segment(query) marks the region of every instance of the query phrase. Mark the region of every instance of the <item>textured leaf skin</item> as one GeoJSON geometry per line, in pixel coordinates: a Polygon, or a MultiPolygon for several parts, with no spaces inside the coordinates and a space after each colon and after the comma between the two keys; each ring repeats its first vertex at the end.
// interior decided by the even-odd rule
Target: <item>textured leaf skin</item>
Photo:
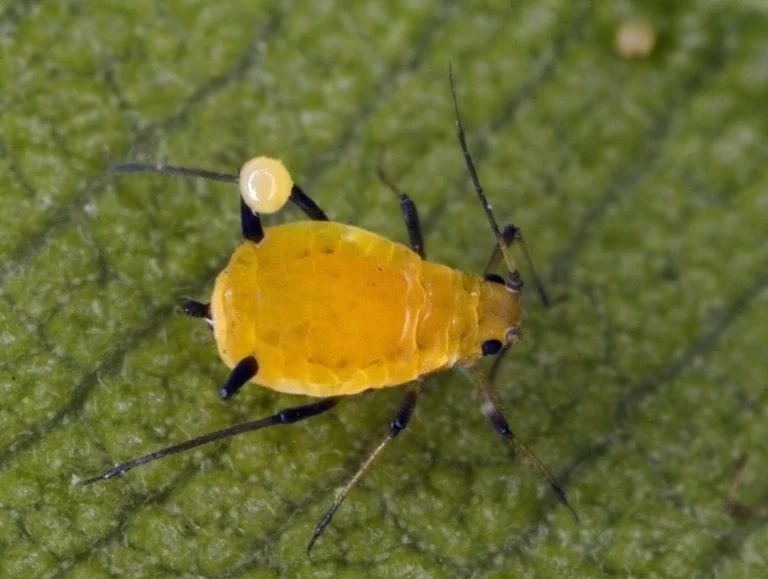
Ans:
{"type": "Polygon", "coordinates": [[[768,44],[768,13],[763,2],[588,2],[582,1],[357,3],[342,9],[330,2],[59,2],[41,0],[0,4],[0,344],[0,577],[358,577],[755,576],[765,572],[768,543],[765,520],[734,521],[721,510],[733,460],[741,451],[751,454],[741,500],[768,501],[765,473],[768,232],[768,44]],[[420,206],[429,256],[455,267],[480,271],[493,242],[474,199],[456,142],[447,84],[447,61],[453,62],[471,148],[498,216],[521,226],[558,304],[547,311],[527,292],[524,339],[507,358],[495,384],[514,430],[558,472],[583,520],[579,526],[558,506],[533,471],[511,457],[481,417],[474,395],[457,373],[431,379],[411,424],[345,504],[309,559],[303,552],[312,527],[347,476],[383,433],[401,394],[395,390],[364,395],[311,422],[263,432],[149,466],[109,483],[82,488],[74,483],[115,463],[178,440],[298,403],[297,399],[251,388],[226,404],[215,396],[226,373],[205,326],[181,316],[176,305],[186,297],[204,299],[238,238],[236,189],[157,176],[113,176],[106,170],[110,161],[153,160],[232,171],[253,154],[277,155],[331,216],[404,241],[397,202],[375,176],[379,161],[420,206]],[[646,60],[622,60],[613,51],[613,35],[621,21],[645,18],[657,29],[658,46],[646,60]]]}

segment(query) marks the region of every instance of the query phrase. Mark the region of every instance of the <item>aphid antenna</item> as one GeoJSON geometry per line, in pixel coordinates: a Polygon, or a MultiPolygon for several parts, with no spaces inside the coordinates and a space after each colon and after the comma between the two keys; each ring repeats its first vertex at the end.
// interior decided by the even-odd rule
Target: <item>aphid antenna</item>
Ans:
{"type": "Polygon", "coordinates": [[[516,226],[506,228],[504,234],[500,229],[493,213],[492,208],[485,194],[467,144],[465,134],[461,120],[452,68],[452,65],[449,60],[449,79],[455,117],[458,138],[464,159],[475,190],[480,201],[491,229],[496,239],[498,248],[509,272],[508,287],[515,291],[520,291],[524,285],[515,261],[508,248],[512,242],[518,243],[522,251],[525,260],[529,268],[535,285],[542,301],[546,306],[550,303],[547,293],[534,265],[520,231],[516,226]],[[507,229],[511,229],[513,233],[512,239],[507,239],[507,229]]]}
{"type": "Polygon", "coordinates": [[[483,188],[480,182],[478,174],[467,145],[464,130],[461,120],[452,68],[452,64],[449,61],[449,80],[456,122],[457,134],[463,155],[475,189],[493,233],[496,238],[498,246],[509,269],[510,273],[519,275],[515,263],[508,251],[501,232],[483,188]]]}
{"type": "Polygon", "coordinates": [[[237,183],[239,180],[239,174],[231,174],[208,170],[155,163],[145,163],[133,162],[113,165],[109,166],[112,173],[136,173],[145,172],[162,173],[177,176],[199,178],[222,182],[237,183]]]}

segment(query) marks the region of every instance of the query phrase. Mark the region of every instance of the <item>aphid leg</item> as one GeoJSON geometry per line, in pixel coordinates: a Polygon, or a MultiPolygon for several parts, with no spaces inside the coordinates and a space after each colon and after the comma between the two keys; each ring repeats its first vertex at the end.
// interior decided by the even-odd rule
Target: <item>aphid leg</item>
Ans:
{"type": "Polygon", "coordinates": [[[522,454],[532,462],[547,481],[560,503],[569,510],[578,523],[579,517],[568,501],[565,492],[548,467],[538,458],[534,452],[520,441],[513,433],[495,401],[486,377],[482,370],[475,365],[465,369],[476,388],[480,397],[482,411],[493,427],[507,442],[513,450],[522,454]]]}
{"type": "Polygon", "coordinates": [[[136,467],[213,442],[233,437],[245,433],[276,425],[291,424],[315,416],[333,408],[341,401],[339,397],[326,398],[314,403],[285,409],[271,416],[257,420],[243,423],[209,433],[128,461],[121,464],[98,476],[86,480],[79,483],[83,486],[117,477],[136,467]]]}
{"type": "Polygon", "coordinates": [[[407,388],[404,399],[392,420],[386,436],[375,448],[363,462],[355,473],[337,495],[332,504],[319,521],[307,546],[307,554],[309,555],[316,541],[330,523],[335,514],[342,504],[350,491],[354,487],[370,468],[376,458],[398,434],[406,428],[412,415],[421,386],[421,381],[410,384],[407,388]]]}
{"type": "Polygon", "coordinates": [[[425,258],[425,249],[418,212],[415,204],[408,195],[397,187],[388,177],[382,167],[378,167],[378,175],[382,182],[397,196],[400,201],[401,209],[406,228],[408,233],[411,249],[423,259],[425,258]]]}
{"type": "Polygon", "coordinates": [[[244,238],[254,243],[258,244],[264,237],[264,233],[260,218],[258,214],[253,212],[249,206],[245,202],[241,196],[240,198],[241,220],[242,233],[244,238]]]}
{"type": "Polygon", "coordinates": [[[207,320],[211,320],[210,304],[206,303],[198,302],[194,300],[186,300],[181,306],[183,313],[190,317],[197,318],[202,318],[207,320]]]}
{"type": "Polygon", "coordinates": [[[221,388],[219,394],[222,399],[229,399],[243,386],[257,374],[259,368],[256,358],[252,356],[248,356],[238,362],[232,370],[224,385],[221,388]]]}
{"type": "Polygon", "coordinates": [[[312,220],[327,221],[328,217],[325,213],[301,188],[294,184],[290,192],[289,200],[295,204],[300,209],[312,220]]]}
{"type": "MultiPolygon", "coordinates": [[[[521,230],[513,224],[508,224],[504,229],[502,233],[502,241],[506,247],[516,244],[520,249],[527,264],[541,301],[545,306],[549,306],[551,302],[545,287],[535,267],[521,230]]],[[[502,255],[500,247],[497,242],[494,246],[484,272],[486,276],[491,275],[491,272],[497,268],[502,261],[502,255]]]]}

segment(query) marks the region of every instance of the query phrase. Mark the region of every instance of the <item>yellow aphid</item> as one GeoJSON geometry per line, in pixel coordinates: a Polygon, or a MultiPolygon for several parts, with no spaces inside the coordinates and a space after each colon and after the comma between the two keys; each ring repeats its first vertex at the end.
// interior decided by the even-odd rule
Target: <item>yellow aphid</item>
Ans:
{"type": "Polygon", "coordinates": [[[252,380],[263,386],[283,392],[321,397],[352,394],[369,389],[401,385],[457,363],[468,364],[483,355],[483,344],[490,340],[507,343],[507,336],[517,336],[519,325],[518,295],[501,284],[424,260],[405,246],[359,228],[333,222],[301,221],[265,229],[265,238],[258,246],[247,241],[239,247],[216,282],[211,304],[214,333],[222,359],[230,368],[249,355],[257,358],[259,370],[252,380]]]}
{"type": "Polygon", "coordinates": [[[407,426],[419,395],[422,379],[438,371],[452,367],[462,368],[476,387],[484,413],[497,433],[513,448],[531,460],[547,480],[559,500],[576,515],[550,470],[513,434],[492,395],[489,382],[476,363],[482,356],[497,355],[520,338],[520,298],[523,283],[509,250],[512,245],[519,248],[528,263],[543,302],[548,303],[519,229],[511,224],[500,230],[481,186],[465,141],[451,76],[451,87],[459,141],[474,187],[494,236],[494,246],[484,276],[461,272],[427,260],[416,205],[380,172],[381,178],[399,200],[410,243],[409,247],[360,228],[332,221],[292,179],[280,161],[261,156],[246,163],[238,175],[157,164],[131,163],[116,167],[117,172],[150,171],[237,183],[241,185],[240,212],[244,242],[235,250],[225,270],[217,278],[210,304],[190,300],[181,307],[187,315],[205,319],[212,327],[221,358],[231,370],[219,393],[226,400],[249,382],[280,392],[317,397],[318,401],[284,409],[274,415],[209,433],[125,462],[83,484],[115,478],[140,465],[208,443],[266,427],[297,422],[330,410],[346,397],[366,390],[400,386],[405,389],[403,401],[394,415],[385,436],[340,491],[315,528],[308,545],[309,552],[350,491],[382,451],[407,426]],[[289,201],[300,208],[311,220],[263,228],[259,214],[277,211],[289,201]],[[506,279],[491,271],[503,263],[507,271],[506,279]]]}

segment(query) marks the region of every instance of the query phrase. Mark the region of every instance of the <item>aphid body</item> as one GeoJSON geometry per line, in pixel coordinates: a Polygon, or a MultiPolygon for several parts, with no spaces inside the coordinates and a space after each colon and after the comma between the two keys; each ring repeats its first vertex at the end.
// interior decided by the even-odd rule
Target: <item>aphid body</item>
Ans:
{"type": "Polygon", "coordinates": [[[411,247],[350,225],[333,222],[293,180],[280,161],[260,156],[247,162],[236,175],[189,168],[139,163],[119,165],[118,172],[152,171],[239,183],[241,226],[245,241],[235,250],[227,267],[217,278],[210,304],[187,300],[182,309],[192,317],[205,318],[212,326],[220,355],[231,371],[219,394],[227,400],[249,381],[280,392],[309,395],[320,400],[287,408],[272,415],[212,432],[127,461],[83,484],[110,479],[149,462],[219,440],[268,427],[301,421],[334,408],[344,397],[366,390],[404,385],[404,397],[390,423],[387,433],[348,481],[314,529],[307,551],[314,545],[350,491],[390,442],[407,427],[419,394],[423,376],[454,366],[463,368],[475,386],[485,415],[496,432],[514,449],[528,457],[547,480],[560,502],[573,512],[562,489],[544,463],[514,435],[491,393],[489,382],[476,363],[481,356],[497,354],[520,337],[520,296],[523,285],[508,247],[518,245],[530,267],[543,302],[548,303],[519,229],[511,224],[501,232],[485,196],[465,141],[454,90],[451,84],[459,140],[472,181],[495,238],[494,248],[483,276],[458,271],[426,260],[418,213],[412,200],[381,173],[382,179],[399,199],[411,247]],[[290,200],[312,219],[263,229],[259,215],[279,210],[290,200]],[[490,272],[504,262],[506,278],[490,272]]]}
{"type": "Polygon", "coordinates": [[[212,323],[220,355],[229,368],[250,355],[258,360],[259,369],[252,381],[277,391],[323,397],[358,393],[363,390],[399,385],[459,363],[468,363],[483,355],[483,344],[490,339],[505,343],[519,331],[518,295],[499,283],[424,260],[405,246],[360,228],[329,221],[301,221],[265,229],[264,239],[257,245],[246,241],[234,253],[226,269],[217,278],[211,304],[212,323]]]}

